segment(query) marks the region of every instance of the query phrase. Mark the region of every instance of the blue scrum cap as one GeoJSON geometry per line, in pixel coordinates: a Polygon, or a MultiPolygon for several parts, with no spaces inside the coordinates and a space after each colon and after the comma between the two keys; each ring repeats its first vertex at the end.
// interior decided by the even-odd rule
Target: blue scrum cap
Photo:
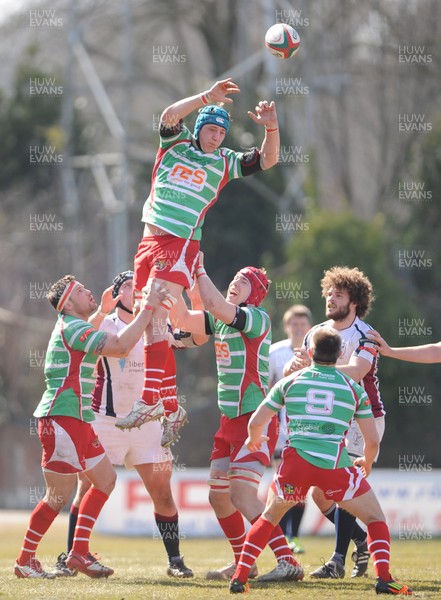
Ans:
{"type": "Polygon", "coordinates": [[[203,125],[212,124],[222,127],[226,130],[226,134],[228,134],[230,125],[230,118],[228,112],[224,109],[216,105],[210,105],[202,108],[196,120],[194,130],[194,135],[195,139],[198,139],[199,133],[203,125]]]}

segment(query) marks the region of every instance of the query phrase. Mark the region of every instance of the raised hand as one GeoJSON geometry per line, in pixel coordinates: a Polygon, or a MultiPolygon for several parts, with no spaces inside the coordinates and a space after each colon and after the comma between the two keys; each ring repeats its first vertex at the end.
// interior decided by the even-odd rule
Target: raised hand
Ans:
{"type": "Polygon", "coordinates": [[[274,101],[269,102],[265,101],[260,101],[256,108],[255,107],[256,115],[252,111],[248,111],[248,114],[253,121],[258,124],[270,129],[278,127],[278,123],[276,109],[274,101]]]}
{"type": "Polygon", "coordinates": [[[112,297],[113,285],[104,290],[102,294],[99,308],[102,313],[108,314],[113,311],[116,306],[118,302],[122,297],[121,293],[115,298],[112,297]]]}
{"type": "Polygon", "coordinates": [[[231,94],[239,93],[240,91],[239,87],[230,78],[216,82],[208,91],[208,100],[212,103],[232,103],[233,99],[230,98],[226,95],[231,94]]]}

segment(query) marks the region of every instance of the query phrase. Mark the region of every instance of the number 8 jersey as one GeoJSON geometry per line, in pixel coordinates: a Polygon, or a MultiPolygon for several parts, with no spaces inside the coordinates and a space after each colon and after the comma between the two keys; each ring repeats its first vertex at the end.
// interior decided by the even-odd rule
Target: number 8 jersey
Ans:
{"type": "Polygon", "coordinates": [[[268,314],[262,307],[248,306],[237,308],[243,318],[239,320],[237,325],[228,325],[217,319],[209,313],[205,311],[206,325],[206,334],[215,335],[215,346],[218,377],[218,403],[221,413],[229,418],[234,418],[253,411],[257,408],[264,398],[268,391],[269,363],[269,348],[271,344],[271,322],[268,314]]]}
{"type": "Polygon", "coordinates": [[[333,366],[313,365],[280,380],[271,390],[264,404],[276,412],[285,405],[288,419],[289,445],[295,448],[300,456],[312,464],[327,469],[347,467],[352,465],[344,443],[345,434],[353,417],[360,418],[373,417],[368,396],[362,387],[333,366]]]}

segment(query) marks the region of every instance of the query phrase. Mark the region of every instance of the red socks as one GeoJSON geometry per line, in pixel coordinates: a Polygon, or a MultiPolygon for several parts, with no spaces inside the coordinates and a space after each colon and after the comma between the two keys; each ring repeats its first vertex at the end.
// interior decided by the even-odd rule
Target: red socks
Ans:
{"type": "Polygon", "coordinates": [[[233,550],[234,556],[234,563],[238,563],[246,535],[244,522],[242,514],[238,510],[227,517],[217,519],[233,550]]]}
{"type": "Polygon", "coordinates": [[[384,521],[379,521],[368,524],[368,548],[371,555],[376,576],[385,581],[388,581],[392,579],[389,571],[390,561],[390,534],[387,526],[384,521]]]}
{"type": "Polygon", "coordinates": [[[238,565],[232,579],[239,579],[239,582],[246,583],[248,579],[250,568],[254,564],[271,537],[274,530],[274,525],[262,517],[259,517],[252,526],[246,537],[238,565]]]}
{"type": "Polygon", "coordinates": [[[162,385],[169,348],[167,339],[144,347],[144,386],[142,394],[142,400],[149,406],[156,404],[160,399],[160,392],[162,385]]]}
{"type": "Polygon", "coordinates": [[[284,560],[289,563],[293,565],[298,565],[299,563],[295,560],[292,552],[289,547],[285,536],[279,524],[274,529],[268,543],[275,555],[277,561],[284,560]]]}
{"type": "Polygon", "coordinates": [[[93,528],[101,510],[108,498],[107,494],[91,486],[84,496],[80,504],[79,509],[77,523],[73,543],[73,550],[83,555],[89,554],[89,540],[93,528]]]}
{"type": "Polygon", "coordinates": [[[174,352],[172,348],[168,347],[166,362],[164,368],[164,374],[160,391],[160,397],[165,410],[165,416],[167,417],[172,413],[176,411],[178,407],[176,377],[176,362],[174,352]]]}
{"type": "MultiPolygon", "coordinates": [[[[277,561],[284,560],[289,563],[295,565],[300,564],[294,559],[293,554],[289,547],[285,536],[279,524],[274,529],[267,544],[269,545],[273,552],[275,556],[277,561]]],[[[250,522],[253,524],[260,518],[256,517],[255,519],[250,522]]]]}
{"type": "Polygon", "coordinates": [[[17,559],[18,564],[23,565],[27,564],[31,558],[35,555],[37,547],[42,538],[49,528],[52,523],[59,513],[52,509],[47,503],[42,500],[34,509],[31,515],[21,551],[17,559]]]}

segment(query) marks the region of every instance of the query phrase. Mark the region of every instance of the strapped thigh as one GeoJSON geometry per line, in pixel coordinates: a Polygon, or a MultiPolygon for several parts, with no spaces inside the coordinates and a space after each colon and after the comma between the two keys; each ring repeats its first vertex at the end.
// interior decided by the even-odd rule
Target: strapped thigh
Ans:
{"type": "Polygon", "coordinates": [[[251,461],[249,462],[241,462],[231,463],[230,470],[228,471],[228,475],[231,481],[236,481],[258,489],[261,480],[265,470],[264,465],[258,461],[251,461]]]}

